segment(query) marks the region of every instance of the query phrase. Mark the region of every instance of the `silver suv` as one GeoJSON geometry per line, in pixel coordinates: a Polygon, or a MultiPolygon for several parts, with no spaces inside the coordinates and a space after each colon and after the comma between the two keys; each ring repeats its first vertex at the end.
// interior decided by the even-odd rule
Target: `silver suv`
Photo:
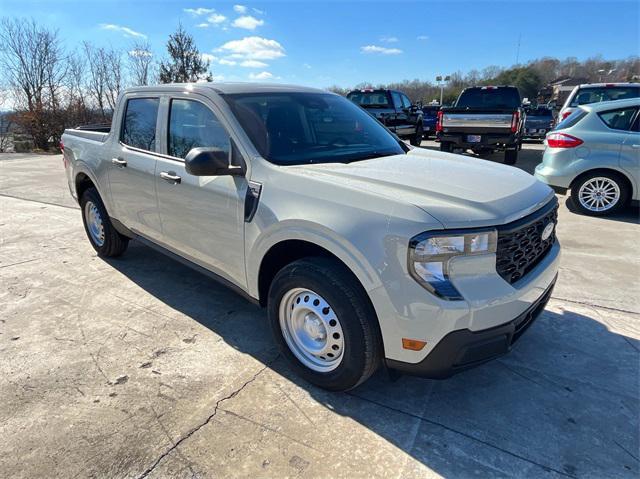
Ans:
{"type": "Polygon", "coordinates": [[[582,105],[546,136],[546,146],[542,163],[536,167],[535,176],[561,193],[571,190],[571,200],[576,209],[584,214],[600,216],[611,214],[624,206],[631,200],[638,200],[638,190],[640,167],[640,98],[582,105]]]}
{"type": "Polygon", "coordinates": [[[79,201],[89,241],[101,257],[122,255],[130,239],[140,240],[219,280],[267,309],[274,337],[293,367],[306,379],[330,390],[345,390],[359,385],[381,366],[428,377],[445,377],[507,352],[547,304],[557,275],[560,249],[555,233],[557,202],[551,188],[518,169],[466,157],[414,148],[403,142],[362,109],[338,95],[314,89],[277,85],[206,83],[134,88],[121,95],[110,129],[68,129],[63,136],[65,169],[71,192],[79,201]]]}

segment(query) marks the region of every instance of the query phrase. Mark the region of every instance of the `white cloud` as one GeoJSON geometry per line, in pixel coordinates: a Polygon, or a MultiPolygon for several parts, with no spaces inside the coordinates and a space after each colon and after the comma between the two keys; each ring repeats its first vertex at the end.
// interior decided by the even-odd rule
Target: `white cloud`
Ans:
{"type": "Polygon", "coordinates": [[[256,60],[245,60],[240,63],[240,66],[248,68],[262,68],[269,67],[267,63],[256,60]]]}
{"type": "Polygon", "coordinates": [[[312,68],[310,64],[308,63],[303,63],[302,67],[303,66],[306,69],[310,69],[312,68]]]}
{"type": "Polygon", "coordinates": [[[252,16],[241,16],[234,20],[232,26],[245,29],[251,30],[255,30],[258,26],[262,26],[264,24],[264,20],[258,19],[252,16]]]}
{"type": "Polygon", "coordinates": [[[430,38],[426,35],[419,35],[418,37],[417,35],[417,40],[421,40],[422,41],[427,40],[430,38]]]}
{"type": "Polygon", "coordinates": [[[206,61],[213,63],[214,62],[219,58],[209,53],[201,53],[200,55],[203,60],[206,61]]]}
{"type": "Polygon", "coordinates": [[[393,55],[397,55],[403,53],[403,51],[397,48],[389,48],[373,45],[361,46],[361,52],[367,54],[372,54],[393,55]]]}
{"type": "Polygon", "coordinates": [[[247,12],[247,7],[243,5],[234,5],[233,8],[234,11],[240,14],[243,14],[247,12]]]}
{"type": "Polygon", "coordinates": [[[219,24],[224,22],[224,21],[228,18],[223,15],[215,13],[207,17],[207,21],[212,24],[219,24]]]}
{"type": "Polygon", "coordinates": [[[198,8],[189,8],[183,9],[183,11],[190,14],[194,16],[199,16],[209,14],[215,12],[215,9],[213,9],[200,7],[198,8]]]}
{"type": "Polygon", "coordinates": [[[285,50],[281,44],[275,40],[254,36],[246,37],[240,40],[236,40],[230,41],[222,45],[218,50],[229,53],[232,58],[248,60],[271,60],[283,57],[285,56],[285,50]]]}
{"type": "Polygon", "coordinates": [[[135,31],[127,27],[114,24],[100,24],[100,28],[104,30],[116,31],[121,32],[127,37],[135,37],[142,38],[146,39],[148,37],[145,34],[135,31]]]}
{"type": "Polygon", "coordinates": [[[197,28],[207,28],[211,25],[210,24],[205,22],[206,23],[201,23],[196,25],[197,28]]]}
{"type": "Polygon", "coordinates": [[[255,74],[257,73],[250,73],[248,77],[252,80],[264,80],[273,79],[275,78],[273,74],[267,71],[262,71],[262,72],[255,74]]]}
{"type": "Polygon", "coordinates": [[[153,55],[150,51],[146,50],[138,49],[133,49],[128,52],[128,55],[132,57],[152,57],[153,55]]]}
{"type": "Polygon", "coordinates": [[[237,62],[233,60],[225,59],[223,58],[218,61],[219,64],[224,65],[232,66],[236,65],[237,62]]]}
{"type": "Polygon", "coordinates": [[[396,43],[400,40],[397,37],[393,36],[384,36],[380,38],[380,41],[387,43],[396,43]]]}
{"type": "Polygon", "coordinates": [[[259,15],[263,15],[265,12],[262,10],[256,8],[252,8],[252,11],[257,14],[259,15]]]}

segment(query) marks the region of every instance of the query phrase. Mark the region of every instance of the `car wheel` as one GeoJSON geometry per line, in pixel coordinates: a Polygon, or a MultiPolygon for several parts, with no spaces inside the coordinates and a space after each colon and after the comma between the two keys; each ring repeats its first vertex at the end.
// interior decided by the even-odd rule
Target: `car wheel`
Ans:
{"type": "Polygon", "coordinates": [[[441,143],[440,141],[440,151],[447,152],[452,152],[452,146],[451,142],[446,142],[442,141],[441,143]]]}
{"type": "Polygon", "coordinates": [[[504,153],[504,164],[511,165],[512,165],[516,164],[518,157],[518,148],[517,146],[514,148],[510,149],[506,149],[504,153]]]}
{"type": "Polygon", "coordinates": [[[423,124],[418,124],[416,128],[416,130],[415,134],[410,140],[411,145],[419,147],[420,146],[424,136],[423,124]]]}
{"type": "Polygon", "coordinates": [[[375,313],[364,290],[350,271],[336,260],[325,258],[305,258],[287,265],[276,275],[270,287],[268,301],[268,314],[274,337],[281,351],[299,375],[313,384],[332,391],[346,391],[359,385],[373,374],[382,361],[382,343],[375,313]]]}
{"type": "Polygon", "coordinates": [[[129,239],[116,231],[111,222],[105,207],[98,192],[95,188],[89,188],[82,194],[80,202],[84,227],[91,244],[100,257],[117,257],[124,253],[127,248],[129,239]]]}
{"type": "Polygon", "coordinates": [[[629,191],[625,180],[621,175],[611,172],[593,172],[578,178],[572,185],[570,200],[575,209],[582,214],[594,216],[603,216],[611,214],[623,207],[626,203],[629,196],[629,191]]]}

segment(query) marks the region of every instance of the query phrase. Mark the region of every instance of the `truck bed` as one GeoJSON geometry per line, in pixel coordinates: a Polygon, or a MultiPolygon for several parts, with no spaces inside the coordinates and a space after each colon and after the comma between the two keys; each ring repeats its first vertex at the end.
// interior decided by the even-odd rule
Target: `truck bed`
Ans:
{"type": "Polygon", "coordinates": [[[90,125],[82,125],[72,129],[66,129],[64,132],[65,135],[79,137],[98,142],[103,143],[105,142],[110,132],[111,128],[111,124],[92,124],[90,125]]]}

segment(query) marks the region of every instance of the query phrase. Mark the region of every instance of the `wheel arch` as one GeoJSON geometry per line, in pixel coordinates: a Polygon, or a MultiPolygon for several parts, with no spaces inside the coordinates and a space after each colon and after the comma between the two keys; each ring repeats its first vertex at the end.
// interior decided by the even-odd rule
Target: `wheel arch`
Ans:
{"type": "Polygon", "coordinates": [[[595,174],[613,174],[619,176],[624,180],[626,188],[628,189],[629,195],[628,201],[635,196],[637,192],[635,191],[633,182],[626,173],[622,170],[614,168],[608,167],[603,167],[586,170],[582,172],[574,178],[571,182],[569,187],[573,195],[573,191],[577,185],[582,179],[588,175],[595,174]]]}

